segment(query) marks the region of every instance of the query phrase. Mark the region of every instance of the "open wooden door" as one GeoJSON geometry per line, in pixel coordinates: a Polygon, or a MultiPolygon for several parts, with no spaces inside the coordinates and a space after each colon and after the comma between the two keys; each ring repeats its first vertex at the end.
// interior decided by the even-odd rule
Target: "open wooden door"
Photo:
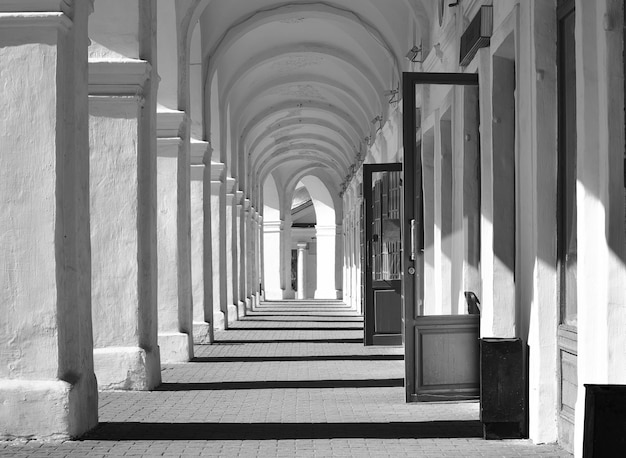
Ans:
{"type": "MultiPolygon", "coordinates": [[[[478,86],[478,74],[418,73],[404,73],[403,78],[404,204],[403,227],[406,248],[403,253],[403,295],[404,317],[405,373],[406,402],[438,400],[449,400],[475,398],[479,396],[479,331],[480,315],[471,313],[445,314],[432,313],[432,304],[425,304],[425,288],[436,288],[434,282],[425,285],[424,279],[425,263],[424,251],[426,244],[432,251],[431,241],[425,243],[424,228],[424,177],[432,181],[431,175],[424,175],[421,122],[420,113],[416,106],[416,93],[426,85],[467,85],[478,86]]],[[[428,224],[433,225],[432,219],[428,224]]]]}
{"type": "Polygon", "coordinates": [[[365,267],[365,301],[364,320],[365,324],[364,345],[402,345],[401,230],[401,203],[402,199],[401,182],[402,164],[393,164],[365,164],[363,173],[364,219],[366,252],[365,267]]]}

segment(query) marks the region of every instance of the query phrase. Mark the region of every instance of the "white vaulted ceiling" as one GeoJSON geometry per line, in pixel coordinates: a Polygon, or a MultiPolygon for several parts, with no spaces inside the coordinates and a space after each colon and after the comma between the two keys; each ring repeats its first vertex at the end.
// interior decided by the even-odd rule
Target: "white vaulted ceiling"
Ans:
{"type": "Polygon", "coordinates": [[[400,73],[407,68],[404,55],[425,28],[434,0],[403,0],[338,0],[332,1],[206,0],[196,2],[196,8],[203,10],[200,19],[204,75],[205,107],[211,107],[211,98],[219,98],[220,132],[214,132],[218,123],[209,119],[212,110],[205,108],[205,125],[214,144],[218,144],[230,174],[237,178],[240,188],[252,197],[268,173],[287,179],[320,168],[333,180],[336,190],[348,174],[357,154],[364,151],[364,139],[372,134],[372,120],[380,115],[386,116],[389,108],[386,92],[398,86],[400,73]],[[227,141],[228,128],[232,134],[227,141]]]}

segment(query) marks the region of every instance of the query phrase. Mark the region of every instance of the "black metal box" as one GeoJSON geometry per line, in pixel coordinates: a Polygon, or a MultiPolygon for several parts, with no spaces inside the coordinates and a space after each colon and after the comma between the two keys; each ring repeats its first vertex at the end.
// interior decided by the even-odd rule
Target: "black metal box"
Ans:
{"type": "Polygon", "coordinates": [[[599,385],[585,384],[586,392],[583,443],[583,458],[600,457],[610,457],[618,455],[626,450],[626,385],[599,385]]]}
{"type": "Polygon", "coordinates": [[[526,408],[526,374],[524,360],[524,351],[521,339],[517,338],[481,338],[480,343],[480,418],[483,425],[483,434],[485,439],[519,438],[524,437],[526,408]]]}

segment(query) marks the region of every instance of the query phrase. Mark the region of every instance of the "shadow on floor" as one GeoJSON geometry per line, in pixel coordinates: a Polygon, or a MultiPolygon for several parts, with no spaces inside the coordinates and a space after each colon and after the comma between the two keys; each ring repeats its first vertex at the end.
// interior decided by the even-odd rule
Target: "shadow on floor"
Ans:
{"type": "Polygon", "coordinates": [[[244,356],[222,357],[194,357],[191,361],[192,363],[231,362],[296,362],[319,361],[380,361],[403,360],[405,355],[399,354],[364,354],[362,355],[320,355],[298,356],[244,356]]]}
{"type": "Polygon", "coordinates": [[[279,343],[355,343],[363,343],[363,338],[339,338],[335,339],[331,338],[323,339],[306,339],[302,338],[300,339],[259,339],[239,340],[235,339],[231,340],[215,340],[213,345],[236,345],[253,344],[266,343],[270,344],[279,343]]]}
{"type": "Polygon", "coordinates": [[[213,390],[217,391],[232,390],[273,389],[304,389],[327,388],[360,388],[383,387],[400,387],[404,386],[404,380],[400,378],[396,379],[373,379],[351,380],[297,380],[257,381],[233,381],[201,383],[164,383],[153,390],[156,391],[198,391],[213,390]]]}
{"type": "Polygon", "coordinates": [[[79,440],[120,441],[157,440],[273,440],[296,439],[342,439],[346,438],[389,439],[458,438],[482,438],[482,427],[480,421],[433,421],[427,422],[367,423],[191,423],[100,423],[96,428],[79,440]]]}
{"type": "Polygon", "coordinates": [[[245,321],[241,321],[235,326],[230,326],[228,331],[362,331],[365,329],[362,327],[272,327],[250,326],[245,326],[245,321]],[[240,323],[244,323],[244,325],[238,324],[240,323]]]}

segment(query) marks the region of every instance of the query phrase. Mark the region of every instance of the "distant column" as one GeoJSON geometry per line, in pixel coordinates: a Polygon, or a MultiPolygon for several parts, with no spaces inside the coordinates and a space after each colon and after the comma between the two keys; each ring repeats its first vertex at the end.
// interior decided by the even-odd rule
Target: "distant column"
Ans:
{"type": "Polygon", "coordinates": [[[337,299],[337,292],[335,286],[335,260],[336,254],[335,250],[336,230],[336,226],[322,227],[316,227],[317,253],[317,285],[315,295],[315,299],[337,299]]]}
{"type": "MultiPolygon", "coordinates": [[[[190,183],[190,195],[191,249],[191,283],[193,315],[193,335],[194,343],[212,343],[213,339],[212,274],[211,276],[212,267],[210,261],[211,254],[210,237],[209,246],[205,247],[205,232],[208,228],[210,234],[210,208],[205,202],[205,188],[204,184],[205,178],[210,172],[205,170],[211,166],[206,157],[210,158],[210,148],[208,143],[195,140],[192,144],[190,183]]],[[[207,198],[210,200],[210,193],[207,198]]]]}
{"type": "Polygon", "coordinates": [[[306,261],[305,257],[306,255],[307,243],[303,242],[297,244],[297,299],[305,299],[305,267],[306,261]]]}
{"type": "Polygon", "coordinates": [[[283,223],[280,221],[267,221],[263,223],[263,254],[264,268],[263,273],[264,281],[263,285],[265,293],[265,300],[279,300],[283,299],[281,285],[280,265],[281,245],[281,235],[283,223]]]}
{"type": "Polygon", "coordinates": [[[227,329],[229,324],[237,320],[237,309],[235,305],[236,277],[235,263],[236,243],[236,237],[233,236],[236,232],[235,218],[235,204],[236,180],[227,176],[226,181],[226,190],[224,212],[224,218],[225,234],[223,247],[225,264],[226,280],[226,307],[223,311],[225,315],[225,326],[227,329]]]}
{"type": "Polygon", "coordinates": [[[221,330],[225,329],[226,292],[225,247],[225,243],[223,243],[224,225],[224,218],[223,211],[225,199],[224,164],[220,162],[215,162],[211,162],[210,178],[211,182],[210,189],[210,207],[211,219],[210,223],[212,256],[211,257],[212,267],[213,301],[213,322],[214,330],[221,330]]]}

